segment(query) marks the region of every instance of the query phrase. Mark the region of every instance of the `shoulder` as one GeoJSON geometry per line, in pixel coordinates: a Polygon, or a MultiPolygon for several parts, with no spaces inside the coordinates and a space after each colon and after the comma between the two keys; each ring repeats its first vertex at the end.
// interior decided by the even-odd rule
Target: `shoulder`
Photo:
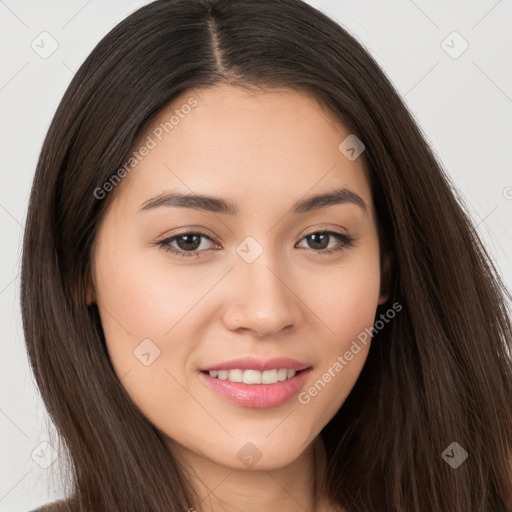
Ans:
{"type": "Polygon", "coordinates": [[[44,505],[36,509],[29,511],[30,512],[70,512],[75,511],[74,502],[70,500],[60,500],[55,502],[44,505]]]}

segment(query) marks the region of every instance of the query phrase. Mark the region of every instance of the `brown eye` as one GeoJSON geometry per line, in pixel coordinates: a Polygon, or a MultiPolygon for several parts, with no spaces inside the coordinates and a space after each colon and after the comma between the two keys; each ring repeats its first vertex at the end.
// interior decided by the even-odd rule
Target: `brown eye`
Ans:
{"type": "Polygon", "coordinates": [[[186,233],[182,233],[158,242],[158,245],[165,250],[181,257],[192,257],[199,256],[201,251],[196,250],[201,246],[201,239],[204,238],[212,242],[214,241],[206,234],[198,232],[188,232],[186,233]],[[170,245],[175,242],[177,244],[177,248],[170,245]]]}
{"type": "Polygon", "coordinates": [[[316,231],[318,232],[311,233],[304,237],[303,240],[307,240],[309,246],[314,252],[318,252],[321,254],[329,254],[333,252],[341,251],[354,245],[355,240],[350,236],[332,231],[316,231]],[[338,241],[338,245],[327,250],[331,238],[336,238],[338,241]]]}

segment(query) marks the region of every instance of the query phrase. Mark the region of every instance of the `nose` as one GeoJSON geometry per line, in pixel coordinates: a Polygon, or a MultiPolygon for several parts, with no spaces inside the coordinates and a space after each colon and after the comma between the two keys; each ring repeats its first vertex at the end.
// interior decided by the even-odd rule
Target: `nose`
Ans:
{"type": "Polygon", "coordinates": [[[241,259],[235,261],[235,267],[230,274],[226,301],[223,313],[223,322],[227,329],[240,332],[245,331],[255,336],[271,336],[297,326],[300,320],[299,300],[293,292],[293,284],[288,282],[290,278],[288,273],[279,270],[275,259],[266,257],[267,250],[256,261],[249,263],[241,259]]]}

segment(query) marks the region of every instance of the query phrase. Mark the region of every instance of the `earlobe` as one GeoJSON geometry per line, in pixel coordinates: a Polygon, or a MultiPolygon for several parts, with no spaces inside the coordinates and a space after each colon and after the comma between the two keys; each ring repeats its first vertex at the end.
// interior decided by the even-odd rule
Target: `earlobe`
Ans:
{"type": "Polygon", "coordinates": [[[87,296],[87,306],[91,306],[94,302],[95,304],[95,300],[94,296],[93,296],[88,293],[87,296]]]}
{"type": "Polygon", "coordinates": [[[88,287],[86,296],[86,300],[87,306],[91,306],[95,301],[95,296],[94,292],[91,288],[93,287],[89,286],[88,287]]]}
{"type": "Polygon", "coordinates": [[[389,254],[385,254],[382,261],[381,270],[381,282],[380,293],[378,303],[380,305],[384,304],[390,297],[391,268],[391,258],[389,254]]]}

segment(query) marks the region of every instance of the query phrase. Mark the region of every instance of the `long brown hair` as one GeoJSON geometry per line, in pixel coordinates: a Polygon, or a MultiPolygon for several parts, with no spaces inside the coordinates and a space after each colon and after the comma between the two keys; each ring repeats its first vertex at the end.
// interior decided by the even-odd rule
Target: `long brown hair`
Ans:
{"type": "Polygon", "coordinates": [[[376,208],[381,249],[391,257],[390,302],[402,305],[402,312],[375,334],[368,357],[356,384],[341,408],[321,432],[327,452],[326,484],[330,500],[351,512],[512,511],[512,425],[511,326],[507,292],[449,179],[390,81],[362,45],[337,23],[301,0],[158,0],[133,12],[102,39],[76,73],[57,110],[42,148],[31,192],[23,247],[21,293],[23,325],[29,358],[43,400],[70,460],[70,509],[82,512],[129,512],[200,509],[201,504],[187,477],[187,472],[170,453],[160,433],[132,403],[110,363],[96,303],[87,306],[86,295],[90,283],[91,251],[100,221],[117,189],[100,201],[94,193],[123,165],[132,147],[156,114],[179,94],[192,88],[229,84],[245,87],[287,87],[312,95],[365,144],[364,159],[376,208]],[[455,469],[443,455],[455,443],[468,453],[467,459],[455,469]]]}

